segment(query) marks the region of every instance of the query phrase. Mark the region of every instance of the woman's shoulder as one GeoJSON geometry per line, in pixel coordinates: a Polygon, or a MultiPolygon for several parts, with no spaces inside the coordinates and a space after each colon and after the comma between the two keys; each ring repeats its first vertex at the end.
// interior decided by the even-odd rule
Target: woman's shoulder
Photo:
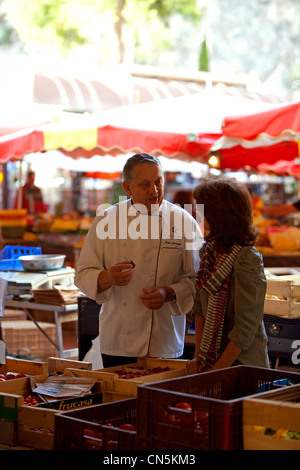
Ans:
{"type": "Polygon", "coordinates": [[[235,263],[235,268],[244,268],[250,266],[253,268],[255,267],[259,268],[263,266],[263,259],[261,253],[253,246],[244,246],[239,253],[236,258],[235,263]]]}

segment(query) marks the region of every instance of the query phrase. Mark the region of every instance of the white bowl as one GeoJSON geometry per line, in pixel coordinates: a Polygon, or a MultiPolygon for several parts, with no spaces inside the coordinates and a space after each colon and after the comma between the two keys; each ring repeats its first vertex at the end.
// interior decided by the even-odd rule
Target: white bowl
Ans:
{"type": "Polygon", "coordinates": [[[20,256],[19,259],[24,270],[29,271],[36,271],[51,270],[60,269],[63,265],[66,255],[62,255],[56,254],[53,255],[47,254],[43,255],[32,255],[20,256]]]}

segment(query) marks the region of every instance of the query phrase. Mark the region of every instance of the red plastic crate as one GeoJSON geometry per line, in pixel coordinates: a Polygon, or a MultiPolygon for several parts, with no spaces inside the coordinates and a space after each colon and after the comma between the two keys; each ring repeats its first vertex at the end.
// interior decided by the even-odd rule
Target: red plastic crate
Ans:
{"type": "Polygon", "coordinates": [[[119,429],[119,425],[130,423],[137,427],[137,398],[131,398],[123,400],[92,406],[87,409],[80,409],[55,415],[55,450],[134,450],[136,447],[136,438],[137,432],[127,430],[119,429]]]}
{"type": "Polygon", "coordinates": [[[212,450],[238,450],[243,448],[242,418],[243,406],[243,398],[265,392],[285,385],[290,382],[295,383],[300,383],[300,373],[247,366],[237,366],[230,368],[177,378],[139,386],[138,391],[138,433],[144,449],[155,450],[191,450],[195,449],[212,450]],[[188,402],[193,410],[189,412],[175,407],[178,402],[188,402]]]}

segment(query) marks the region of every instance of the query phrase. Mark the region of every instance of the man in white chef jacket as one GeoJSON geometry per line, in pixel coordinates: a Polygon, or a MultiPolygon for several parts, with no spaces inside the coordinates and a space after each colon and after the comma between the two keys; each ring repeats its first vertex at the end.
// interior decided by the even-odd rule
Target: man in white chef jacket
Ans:
{"type": "Polygon", "coordinates": [[[150,154],[137,154],[127,160],[123,170],[123,186],[130,199],[125,198],[116,204],[102,209],[95,218],[85,239],[78,262],[75,279],[76,286],[86,295],[101,305],[99,319],[100,348],[104,367],[108,367],[135,362],[137,357],[179,358],[183,353],[185,333],[185,315],[193,308],[195,292],[195,280],[199,265],[199,251],[203,238],[197,223],[190,213],[175,205],[164,200],[164,180],[160,160],[150,154]]]}

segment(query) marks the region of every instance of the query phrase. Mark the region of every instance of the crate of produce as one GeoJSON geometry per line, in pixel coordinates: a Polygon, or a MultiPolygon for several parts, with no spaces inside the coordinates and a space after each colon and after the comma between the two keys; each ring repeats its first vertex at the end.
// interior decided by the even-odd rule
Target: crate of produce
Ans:
{"type": "Polygon", "coordinates": [[[26,218],[27,210],[25,209],[13,209],[11,210],[5,209],[0,211],[0,226],[3,239],[4,238],[22,238],[22,237],[27,225],[27,216],[26,218]]]}
{"type": "Polygon", "coordinates": [[[300,383],[300,374],[295,372],[244,366],[236,366],[234,367],[177,378],[151,384],[140,385],[138,389],[138,433],[147,449],[175,449],[237,450],[243,448],[242,422],[242,402],[245,397],[263,393],[270,390],[285,386],[289,383],[300,383]]]}
{"type": "Polygon", "coordinates": [[[244,450],[300,450],[300,384],[291,387],[287,387],[283,389],[266,393],[262,397],[248,398],[243,401],[243,428],[244,450]]]}
{"type": "Polygon", "coordinates": [[[0,382],[7,378],[1,376],[3,375],[10,374],[9,380],[15,377],[12,376],[16,374],[16,378],[21,378],[21,376],[30,376],[50,374],[57,373],[55,374],[63,373],[67,369],[71,369],[92,370],[92,363],[85,362],[69,359],[65,359],[53,357],[48,358],[47,362],[36,361],[13,358],[8,356],[5,363],[0,366],[0,382]]]}
{"type": "MultiPolygon", "coordinates": [[[[47,361],[49,357],[53,357],[57,354],[57,350],[53,343],[43,334],[31,320],[25,320],[23,321],[17,321],[13,322],[9,321],[1,321],[2,336],[6,346],[7,353],[8,355],[12,354],[17,355],[21,352],[26,352],[27,355],[42,361],[47,361]]],[[[57,340],[56,335],[56,328],[54,324],[45,322],[39,322],[40,327],[41,327],[55,344],[57,340]]]]}
{"type": "Polygon", "coordinates": [[[93,364],[88,362],[74,360],[72,359],[66,359],[54,357],[49,357],[47,363],[48,369],[48,373],[50,374],[55,372],[56,373],[61,373],[68,369],[92,370],[93,364]]]}
{"type": "Polygon", "coordinates": [[[111,374],[114,378],[114,391],[118,393],[125,394],[129,396],[137,396],[137,389],[139,384],[163,380],[186,375],[186,370],[185,366],[187,361],[185,360],[150,358],[138,358],[136,363],[134,363],[102,369],[101,370],[111,374]]]}
{"type": "Polygon", "coordinates": [[[113,391],[114,387],[114,378],[112,375],[101,370],[92,370],[88,368],[86,369],[78,367],[79,366],[81,361],[74,361],[78,363],[75,368],[71,367],[66,367],[65,372],[69,371],[70,372],[76,374],[76,376],[81,377],[88,377],[95,378],[97,381],[102,383],[102,388],[101,386],[102,391],[113,391]]]}
{"type": "Polygon", "coordinates": [[[264,313],[281,317],[294,318],[300,318],[300,275],[295,274],[293,275],[271,277],[267,277],[267,288],[264,309],[264,313]]]}
{"type": "Polygon", "coordinates": [[[48,373],[48,362],[31,361],[31,360],[18,359],[11,357],[6,357],[6,362],[0,366],[0,379],[3,379],[2,375],[11,374],[9,380],[13,378],[13,375],[19,375],[20,379],[22,374],[24,376],[35,375],[43,375],[48,373]]]}
{"type": "Polygon", "coordinates": [[[136,448],[137,430],[137,398],[129,398],[127,399],[93,406],[88,409],[77,410],[55,415],[55,450],[132,450],[136,448]]]}
{"type": "MultiPolygon", "coordinates": [[[[31,391],[30,380],[29,376],[24,378],[17,378],[13,380],[8,380],[0,382],[0,444],[3,444],[12,446],[16,446],[18,442],[17,436],[18,432],[18,413],[20,406],[22,406],[24,402],[24,397],[28,396],[31,391]]],[[[43,374],[41,378],[45,377],[43,374]]]]}
{"type": "Polygon", "coordinates": [[[0,254],[0,271],[19,270],[23,270],[21,263],[19,259],[20,256],[31,255],[38,255],[42,253],[41,247],[22,246],[6,245],[0,254]]]}
{"type": "MultiPolygon", "coordinates": [[[[96,378],[90,380],[85,387],[90,389],[90,392],[79,396],[61,398],[49,397],[36,392],[38,389],[34,387],[37,383],[45,386],[46,382],[49,378],[48,374],[44,375],[34,376],[12,380],[0,383],[0,443],[13,446],[17,445],[34,449],[47,450],[54,448],[54,418],[55,414],[67,411],[71,409],[94,405],[102,402],[102,391],[103,381],[96,378]]],[[[75,369],[72,376],[77,377],[75,369]]],[[[66,379],[62,377],[63,383],[66,379]]]]}

